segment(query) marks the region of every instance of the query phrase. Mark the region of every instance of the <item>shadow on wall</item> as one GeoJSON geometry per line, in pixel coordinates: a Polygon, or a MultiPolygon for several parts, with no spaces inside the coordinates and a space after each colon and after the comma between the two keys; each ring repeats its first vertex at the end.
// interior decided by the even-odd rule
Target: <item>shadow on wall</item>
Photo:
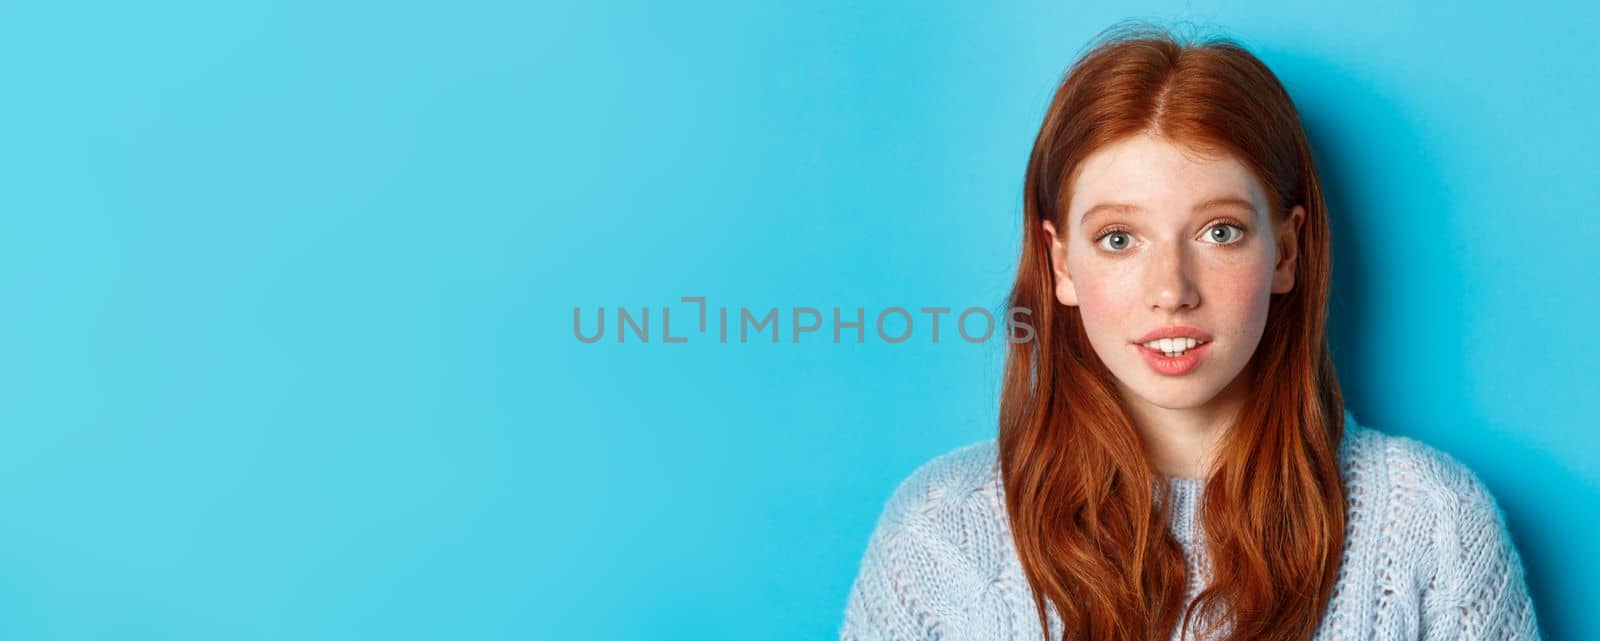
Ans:
{"type": "MultiPolygon", "coordinates": [[[[1430,414],[1443,421],[1435,433],[1460,433],[1480,451],[1503,452],[1507,461],[1539,460],[1543,455],[1513,440],[1501,437],[1470,414],[1465,353],[1448,341],[1418,341],[1406,344],[1407,354],[1397,358],[1381,340],[1394,287],[1405,285],[1385,275],[1380,252],[1403,251],[1408,241],[1394,235],[1404,230],[1425,230],[1427,235],[1410,237],[1448,239],[1453,227],[1446,218],[1455,208],[1449,187],[1472,178],[1442,174],[1410,117],[1388,99],[1370,78],[1358,78],[1321,60],[1291,52],[1272,52],[1273,65],[1297,102],[1317,157],[1330,214],[1335,265],[1330,304],[1329,335],[1348,406],[1362,422],[1392,434],[1410,436],[1455,455],[1451,448],[1426,437],[1385,410],[1411,401],[1396,398],[1384,383],[1417,375],[1396,367],[1406,362],[1425,362],[1423,386],[1439,391],[1427,401],[1430,414]],[[1378,186],[1385,178],[1397,178],[1402,187],[1378,186]]],[[[1506,488],[1515,486],[1600,506],[1600,493],[1569,471],[1555,465],[1509,467],[1457,456],[1483,480],[1505,513],[1510,533],[1523,559],[1542,634],[1547,638],[1580,638],[1583,610],[1563,586],[1579,585],[1591,577],[1563,576],[1577,571],[1562,558],[1562,550],[1576,539],[1571,520],[1524,498],[1531,490],[1513,496],[1506,488]]],[[[1470,287],[1456,261],[1405,262],[1408,282],[1419,282],[1441,294],[1417,302],[1444,327],[1467,314],[1470,287]]]]}

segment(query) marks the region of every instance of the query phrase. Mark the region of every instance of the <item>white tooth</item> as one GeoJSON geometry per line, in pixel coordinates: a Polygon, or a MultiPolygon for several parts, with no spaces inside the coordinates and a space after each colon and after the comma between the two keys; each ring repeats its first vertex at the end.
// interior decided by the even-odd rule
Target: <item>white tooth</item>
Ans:
{"type": "Polygon", "coordinates": [[[1196,339],[1184,337],[1168,338],[1158,339],[1145,344],[1149,348],[1161,352],[1168,357],[1178,357],[1199,345],[1200,341],[1196,339]]]}

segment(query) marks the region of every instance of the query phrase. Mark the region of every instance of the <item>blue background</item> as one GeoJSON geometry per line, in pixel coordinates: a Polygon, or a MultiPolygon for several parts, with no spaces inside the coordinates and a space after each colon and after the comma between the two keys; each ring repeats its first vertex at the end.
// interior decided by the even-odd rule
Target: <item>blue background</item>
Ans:
{"type": "Polygon", "coordinates": [[[1476,469],[1506,509],[1549,638],[1577,638],[1600,623],[1588,607],[1600,602],[1600,461],[1596,268],[1600,13],[1524,2],[1511,7],[1359,1],[1317,11],[1268,2],[993,5],[989,3],[618,4],[588,8],[482,3],[13,3],[0,5],[0,298],[0,637],[26,639],[795,639],[833,636],[870,530],[894,484],[932,455],[993,435],[1002,344],[927,340],[834,344],[822,333],[779,343],[660,342],[583,344],[572,335],[573,308],[674,308],[674,335],[687,335],[694,312],[679,296],[705,296],[713,308],[1000,306],[1015,269],[1022,170],[1047,100],[1062,71],[1094,33],[1122,18],[1185,19],[1240,38],[1278,72],[1302,108],[1329,185],[1337,248],[1332,337],[1351,408],[1363,422],[1435,445],[1476,469]]]}

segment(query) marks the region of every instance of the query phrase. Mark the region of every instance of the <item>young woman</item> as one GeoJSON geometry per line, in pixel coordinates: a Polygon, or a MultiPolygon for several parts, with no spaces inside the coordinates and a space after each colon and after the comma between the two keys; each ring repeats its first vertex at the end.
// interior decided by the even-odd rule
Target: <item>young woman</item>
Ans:
{"type": "Polygon", "coordinates": [[[903,639],[1141,641],[1164,639],[1290,640],[1537,639],[1539,635],[1521,564],[1496,502],[1474,474],[1450,456],[1415,441],[1360,425],[1345,408],[1324,333],[1331,264],[1327,213],[1313,158],[1295,107],[1272,72],[1243,48],[1223,38],[1188,44],[1146,27],[1114,31],[1072,67],[1052,99],[1026,169],[1023,253],[1009,304],[1032,310],[1036,339],[1010,346],[997,438],[956,449],[921,466],[894,491],[872,535],[849,596],[840,637],[850,641],[903,639]]]}

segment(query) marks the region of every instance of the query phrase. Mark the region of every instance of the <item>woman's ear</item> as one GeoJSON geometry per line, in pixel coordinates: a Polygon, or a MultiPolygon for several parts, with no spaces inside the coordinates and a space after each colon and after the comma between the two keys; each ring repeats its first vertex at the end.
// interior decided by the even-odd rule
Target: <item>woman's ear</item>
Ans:
{"type": "Polygon", "coordinates": [[[1299,238],[1300,232],[1305,216],[1304,206],[1296,205],[1291,212],[1287,220],[1277,225],[1276,243],[1278,259],[1273,275],[1271,293],[1287,293],[1293,289],[1298,258],[1299,238]]]}
{"type": "Polygon", "coordinates": [[[1057,298],[1063,305],[1072,306],[1078,305],[1077,294],[1067,267],[1066,254],[1066,247],[1057,234],[1052,222],[1043,220],[1042,224],[1048,243],[1048,251],[1054,276],[1054,290],[1057,298]]]}

